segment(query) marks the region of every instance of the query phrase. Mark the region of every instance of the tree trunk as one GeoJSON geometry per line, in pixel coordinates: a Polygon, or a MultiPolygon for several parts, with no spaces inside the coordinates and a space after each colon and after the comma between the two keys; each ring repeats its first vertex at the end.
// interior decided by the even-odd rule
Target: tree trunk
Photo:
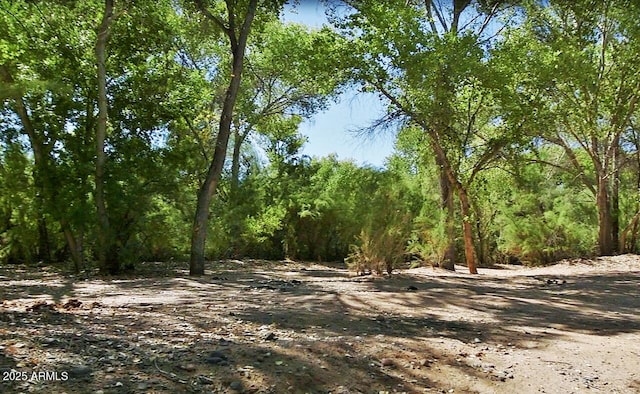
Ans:
{"type": "Polygon", "coordinates": [[[455,237],[455,208],[453,188],[448,179],[446,173],[442,167],[443,166],[439,164],[441,196],[441,205],[442,209],[445,213],[445,227],[447,238],[447,244],[444,253],[443,260],[439,267],[449,270],[455,271],[456,252],[455,237]]]}
{"type": "MultiPolygon", "coordinates": [[[[244,62],[244,56],[250,28],[257,10],[257,0],[251,0],[238,38],[236,35],[236,29],[230,20],[230,26],[225,29],[229,37],[233,61],[231,79],[225,95],[216,144],[212,161],[203,184],[198,192],[196,209],[192,231],[191,253],[190,260],[190,275],[204,275],[204,264],[206,237],[209,215],[209,207],[218,185],[225,161],[231,129],[234,109],[240,86],[244,62]]],[[[202,3],[198,2],[199,7],[210,19],[215,17],[206,11],[202,3]]],[[[235,10],[229,10],[231,16],[235,10]]],[[[232,6],[227,2],[228,7],[232,6]]],[[[220,23],[216,18],[215,22],[220,23]]]]}
{"type": "Polygon", "coordinates": [[[237,192],[239,185],[240,159],[241,151],[241,147],[243,142],[243,138],[241,137],[239,128],[236,126],[234,129],[233,153],[232,155],[231,178],[231,190],[233,196],[237,192]]]}
{"type": "Polygon", "coordinates": [[[612,239],[613,253],[617,253],[621,250],[619,249],[620,223],[619,190],[620,182],[620,172],[621,162],[619,142],[618,140],[614,141],[613,154],[613,158],[612,162],[614,167],[613,171],[613,175],[611,178],[611,203],[612,233],[612,239]]]}
{"type": "Polygon", "coordinates": [[[598,226],[599,224],[598,238],[599,254],[602,256],[612,255],[614,251],[612,232],[612,217],[610,207],[610,202],[608,190],[608,182],[605,174],[600,173],[598,176],[598,186],[596,199],[598,214],[598,226]]]}
{"type": "Polygon", "coordinates": [[[61,220],[60,222],[63,233],[68,244],[74,265],[74,269],[75,273],[79,273],[82,268],[84,263],[84,259],[82,254],[81,243],[78,243],[75,237],[69,224],[66,220],[61,220]]]}
{"type": "Polygon", "coordinates": [[[476,236],[475,249],[475,254],[477,261],[477,265],[481,267],[489,266],[490,262],[488,240],[485,236],[482,226],[482,218],[481,211],[477,203],[472,203],[471,205],[475,216],[474,224],[475,222],[475,232],[476,236]]]}
{"type": "Polygon", "coordinates": [[[446,174],[450,184],[457,192],[461,205],[463,225],[463,234],[465,249],[465,260],[470,273],[477,274],[477,270],[475,262],[475,258],[472,227],[470,221],[470,205],[467,190],[457,178],[455,173],[448,159],[442,146],[439,141],[439,135],[434,129],[426,129],[430,131],[430,141],[433,149],[439,161],[442,165],[442,169],[446,174]]]}
{"type": "MultiPolygon", "coordinates": [[[[38,233],[38,260],[43,261],[41,262],[49,263],[51,259],[51,255],[49,238],[46,220],[42,211],[38,208],[38,217],[37,221],[38,233]]],[[[41,204],[39,201],[37,204],[41,204]]]]}
{"type": "Polygon", "coordinates": [[[108,99],[106,89],[106,46],[113,14],[113,0],[105,0],[105,9],[102,21],[97,33],[97,40],[95,48],[97,67],[98,101],[98,116],[96,132],[96,153],[95,176],[95,201],[98,220],[98,263],[102,273],[117,274],[119,270],[119,264],[118,259],[108,252],[111,242],[110,227],[105,198],[105,166],[106,160],[105,145],[108,115],[108,99]]]}
{"type": "Polygon", "coordinates": [[[44,196],[45,190],[43,182],[36,165],[32,173],[34,180],[35,195],[36,211],[38,216],[37,220],[38,234],[38,260],[45,262],[49,262],[51,258],[51,251],[48,230],[45,216],[46,206],[46,202],[44,196]]]}
{"type": "Polygon", "coordinates": [[[458,193],[461,204],[461,211],[463,222],[463,229],[465,252],[465,257],[467,265],[471,274],[478,274],[475,262],[472,225],[470,221],[471,216],[470,207],[467,191],[462,187],[458,187],[458,193]]]}

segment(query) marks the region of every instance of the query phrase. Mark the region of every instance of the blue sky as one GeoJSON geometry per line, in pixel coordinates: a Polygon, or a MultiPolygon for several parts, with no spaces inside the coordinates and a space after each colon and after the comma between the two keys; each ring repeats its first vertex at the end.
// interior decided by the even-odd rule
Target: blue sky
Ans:
{"type": "MultiPolygon", "coordinates": [[[[351,90],[343,94],[336,103],[332,105],[326,110],[305,121],[301,126],[301,132],[308,137],[308,142],[303,148],[303,153],[310,156],[326,156],[333,153],[337,154],[339,159],[346,160],[352,159],[360,164],[368,164],[376,166],[383,166],[386,157],[390,155],[393,149],[394,136],[389,134],[376,136],[369,138],[357,135],[354,131],[368,126],[374,120],[384,115],[386,109],[375,94],[364,94],[351,90]]],[[[289,22],[301,23],[317,29],[327,22],[324,12],[324,8],[319,2],[302,0],[294,9],[291,5],[286,5],[283,20],[289,22]]]]}

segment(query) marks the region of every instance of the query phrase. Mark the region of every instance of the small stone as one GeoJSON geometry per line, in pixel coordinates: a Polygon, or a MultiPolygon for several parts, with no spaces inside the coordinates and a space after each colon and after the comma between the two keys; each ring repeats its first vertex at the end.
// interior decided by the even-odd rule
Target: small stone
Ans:
{"type": "Polygon", "coordinates": [[[243,391],[243,387],[242,382],[238,381],[234,381],[230,383],[229,388],[238,392],[242,392],[243,391]]]}
{"type": "Polygon", "coordinates": [[[219,351],[211,351],[205,360],[206,363],[214,365],[229,365],[228,359],[226,355],[223,353],[219,351]]]}
{"type": "Polygon", "coordinates": [[[481,367],[486,372],[488,372],[494,369],[496,367],[492,364],[488,363],[483,363],[481,367]]]}
{"type": "Polygon", "coordinates": [[[394,365],[394,361],[392,359],[386,358],[382,358],[384,359],[380,360],[382,366],[392,366],[394,365]]]}
{"type": "Polygon", "coordinates": [[[179,368],[185,371],[192,372],[196,370],[196,366],[193,364],[187,364],[183,365],[180,365],[179,368]]]}
{"type": "Polygon", "coordinates": [[[481,340],[480,339],[476,337],[475,339],[474,337],[474,343],[481,343],[481,340]]]}
{"type": "Polygon", "coordinates": [[[54,345],[58,343],[58,340],[55,338],[46,337],[42,339],[42,344],[46,346],[54,345]]]}
{"type": "Polygon", "coordinates": [[[277,339],[276,335],[272,332],[270,332],[265,338],[265,340],[269,341],[273,341],[277,340],[277,339]]]}

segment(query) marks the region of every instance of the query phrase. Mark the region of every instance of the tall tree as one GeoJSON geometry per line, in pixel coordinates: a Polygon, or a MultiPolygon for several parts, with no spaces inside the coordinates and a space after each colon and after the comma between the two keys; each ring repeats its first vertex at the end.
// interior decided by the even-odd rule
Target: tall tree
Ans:
{"type": "MultiPolygon", "coordinates": [[[[423,141],[429,146],[440,171],[442,206],[446,213],[448,233],[452,245],[453,195],[457,195],[460,205],[466,265],[471,273],[477,273],[474,249],[472,217],[472,205],[469,188],[479,172],[494,160],[501,148],[510,141],[506,134],[508,130],[502,126],[492,99],[492,92],[498,85],[489,65],[490,49],[500,27],[494,21],[502,7],[501,2],[488,4],[470,1],[427,1],[416,6],[413,2],[399,1],[375,3],[360,1],[347,1],[356,10],[342,25],[349,35],[357,37],[354,47],[361,60],[355,67],[355,74],[367,89],[377,92],[390,104],[391,117],[399,117],[422,128],[425,137],[423,141]]],[[[454,252],[450,245],[446,254],[452,259],[454,252]]],[[[452,268],[454,261],[449,261],[447,267],[452,268]]]]}
{"type": "Polygon", "coordinates": [[[98,117],[96,127],[96,152],[95,175],[95,202],[99,226],[98,235],[98,263],[102,271],[117,275],[119,266],[117,260],[112,256],[108,256],[110,245],[110,233],[109,218],[105,198],[105,164],[106,160],[105,143],[107,131],[108,111],[106,52],[108,39],[114,14],[114,0],[105,0],[102,20],[97,30],[97,38],[95,46],[95,52],[97,68],[98,117]]]}
{"type": "MultiPolygon", "coordinates": [[[[9,100],[7,108],[17,117],[18,131],[28,139],[34,162],[33,173],[35,192],[38,201],[59,225],[77,270],[83,265],[83,226],[75,213],[85,208],[87,191],[85,180],[87,176],[78,160],[82,155],[81,141],[84,134],[68,132],[67,125],[81,105],[75,94],[84,87],[84,80],[75,85],[68,83],[73,80],[81,80],[85,70],[82,59],[83,50],[80,38],[88,27],[86,22],[75,24],[69,22],[78,14],[63,5],[54,2],[43,4],[12,2],[1,5],[0,16],[3,28],[11,33],[4,36],[0,48],[9,50],[7,54],[0,54],[0,79],[5,87],[2,100],[9,100]],[[57,182],[66,179],[80,179],[80,181],[63,189],[57,182]],[[47,6],[47,15],[42,10],[43,6],[47,6]]],[[[41,237],[46,237],[46,231],[40,230],[41,237]]]]}
{"type": "Polygon", "coordinates": [[[259,0],[251,0],[244,2],[225,0],[226,18],[211,11],[203,0],[196,0],[197,7],[206,19],[218,27],[227,37],[231,55],[231,70],[229,82],[224,96],[213,157],[205,178],[197,194],[197,202],[192,232],[190,264],[190,275],[200,275],[204,274],[205,247],[210,205],[217,188],[223,169],[230,137],[234,111],[241,83],[247,44],[252,25],[258,9],[259,0]]]}
{"type": "Polygon", "coordinates": [[[621,167],[625,161],[621,140],[630,130],[633,117],[637,116],[640,91],[640,73],[637,67],[637,60],[640,55],[640,30],[637,22],[640,17],[640,8],[635,2],[608,0],[591,4],[582,2],[568,3],[561,2],[535,3],[527,10],[527,20],[523,28],[514,33],[511,41],[512,59],[519,59],[519,70],[512,102],[521,104],[523,109],[516,112],[526,124],[530,134],[562,148],[568,160],[566,169],[574,174],[593,195],[598,212],[598,246],[600,255],[609,255],[618,252],[620,217],[618,200],[621,167]]]}
{"type": "MultiPolygon", "coordinates": [[[[199,99],[202,78],[177,64],[174,43],[184,38],[173,1],[128,2],[123,1],[47,2],[10,2],[0,6],[0,29],[10,31],[0,42],[0,78],[7,89],[2,89],[3,111],[12,121],[0,123],[3,133],[24,135],[6,137],[11,143],[27,141],[34,161],[34,194],[42,200],[50,223],[50,234],[64,233],[68,250],[57,253],[63,257],[70,253],[77,269],[82,268],[85,257],[97,256],[103,272],[116,273],[120,267],[119,260],[137,224],[151,205],[153,194],[167,192],[159,185],[172,183],[165,174],[176,174],[165,166],[163,139],[170,131],[170,122],[182,118],[199,99]],[[118,18],[111,19],[114,5],[118,7],[118,18]],[[108,34],[109,39],[108,62],[106,47],[108,34]],[[106,254],[108,264],[103,263],[106,254]]],[[[174,158],[170,161],[178,168],[183,164],[174,158]]]]}

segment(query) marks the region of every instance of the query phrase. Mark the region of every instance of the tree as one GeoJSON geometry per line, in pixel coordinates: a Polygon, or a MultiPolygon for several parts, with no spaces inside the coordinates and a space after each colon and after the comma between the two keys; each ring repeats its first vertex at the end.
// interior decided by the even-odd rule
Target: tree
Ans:
{"type": "Polygon", "coordinates": [[[76,164],[76,159],[82,156],[81,139],[85,136],[67,132],[65,121],[74,118],[73,113],[81,107],[75,99],[78,92],[85,86],[82,82],[76,85],[76,92],[69,82],[83,77],[83,49],[78,38],[83,34],[89,23],[70,24],[74,16],[67,8],[54,2],[47,5],[48,16],[41,11],[42,4],[12,2],[1,6],[2,29],[9,32],[2,41],[0,59],[0,79],[5,87],[6,96],[2,97],[9,112],[15,116],[19,132],[28,139],[34,162],[33,170],[34,190],[37,202],[40,206],[38,218],[41,250],[46,259],[49,237],[44,212],[48,212],[59,225],[64,235],[76,269],[80,269],[84,262],[82,235],[84,227],[79,217],[86,204],[87,185],[84,181],[87,177],[82,166],[76,164]],[[57,183],[64,179],[81,179],[63,190],[57,183]],[[64,34],[59,33],[63,26],[74,26],[64,34]]]}
{"type": "Polygon", "coordinates": [[[566,170],[572,172],[594,196],[598,212],[598,246],[600,255],[609,255],[618,252],[620,222],[619,202],[620,172],[626,161],[621,142],[630,129],[633,117],[637,115],[640,90],[640,74],[636,66],[640,50],[640,32],[637,21],[640,16],[640,8],[633,2],[611,0],[593,4],[552,2],[548,4],[534,3],[527,11],[527,20],[522,29],[515,31],[511,41],[512,59],[520,59],[520,67],[511,100],[523,108],[512,112],[525,123],[530,135],[539,136],[546,142],[560,146],[569,160],[566,170]],[[582,161],[580,150],[585,154],[582,161]]]}
{"type": "MultiPolygon", "coordinates": [[[[504,127],[492,97],[499,85],[499,77],[492,72],[490,46],[496,35],[487,28],[501,9],[501,3],[497,2],[489,7],[484,2],[454,1],[452,5],[429,1],[417,6],[410,2],[400,1],[377,3],[349,1],[356,11],[341,25],[349,35],[357,37],[353,43],[359,58],[355,60],[354,73],[365,88],[379,93],[390,105],[390,118],[400,118],[423,129],[424,137],[420,142],[428,145],[440,170],[442,205],[447,213],[449,243],[453,243],[452,223],[453,219],[452,192],[457,195],[460,205],[466,263],[471,273],[477,273],[474,251],[470,187],[479,172],[491,164],[502,147],[510,143],[515,130],[504,127]]],[[[450,256],[454,253],[450,245],[446,254],[450,256]]],[[[447,266],[451,269],[454,262],[450,261],[447,266]]]]}
{"type": "MultiPolygon", "coordinates": [[[[230,79],[224,97],[214,152],[206,177],[197,194],[197,202],[192,234],[190,265],[190,275],[204,275],[204,254],[209,214],[209,208],[219,182],[224,165],[233,120],[234,110],[240,88],[244,66],[245,52],[253,21],[258,9],[258,0],[249,0],[247,5],[229,0],[225,0],[226,20],[221,16],[211,12],[205,3],[201,0],[195,0],[198,8],[206,18],[224,32],[228,39],[232,61],[230,79]]],[[[270,11],[278,10],[281,5],[274,2],[270,11]]],[[[270,8],[266,7],[265,12],[270,8]]]]}
{"type": "Polygon", "coordinates": [[[107,130],[108,110],[107,84],[106,49],[114,13],[114,0],[105,0],[102,20],[97,30],[97,38],[95,48],[95,53],[97,68],[97,85],[98,117],[96,127],[96,153],[95,176],[95,202],[99,226],[98,233],[98,264],[104,272],[117,273],[119,269],[117,259],[113,256],[108,256],[110,245],[111,232],[105,198],[105,163],[106,159],[105,144],[107,130]]]}
{"type": "Polygon", "coordinates": [[[108,2],[106,15],[97,2],[52,2],[3,4],[0,28],[11,32],[0,44],[1,55],[0,78],[9,89],[3,89],[3,113],[12,121],[0,124],[10,143],[28,142],[28,149],[33,155],[33,193],[43,206],[40,223],[45,223],[40,240],[56,238],[50,234],[63,231],[68,249],[57,254],[70,253],[76,270],[82,269],[86,256],[93,257],[94,251],[100,262],[106,255],[108,264],[100,263],[103,273],[116,273],[120,268],[120,258],[132,250],[128,242],[153,201],[154,193],[165,194],[187,159],[178,162],[175,156],[164,155],[163,140],[177,119],[182,119],[193,103],[198,104],[203,79],[177,64],[175,42],[184,38],[179,16],[170,1],[138,2],[108,2]],[[116,5],[118,17],[109,21],[109,7],[116,5]],[[100,30],[102,16],[109,23],[100,30]],[[107,51],[106,32],[111,36],[107,51]],[[42,12],[42,5],[47,5],[47,13],[42,12]]]}

